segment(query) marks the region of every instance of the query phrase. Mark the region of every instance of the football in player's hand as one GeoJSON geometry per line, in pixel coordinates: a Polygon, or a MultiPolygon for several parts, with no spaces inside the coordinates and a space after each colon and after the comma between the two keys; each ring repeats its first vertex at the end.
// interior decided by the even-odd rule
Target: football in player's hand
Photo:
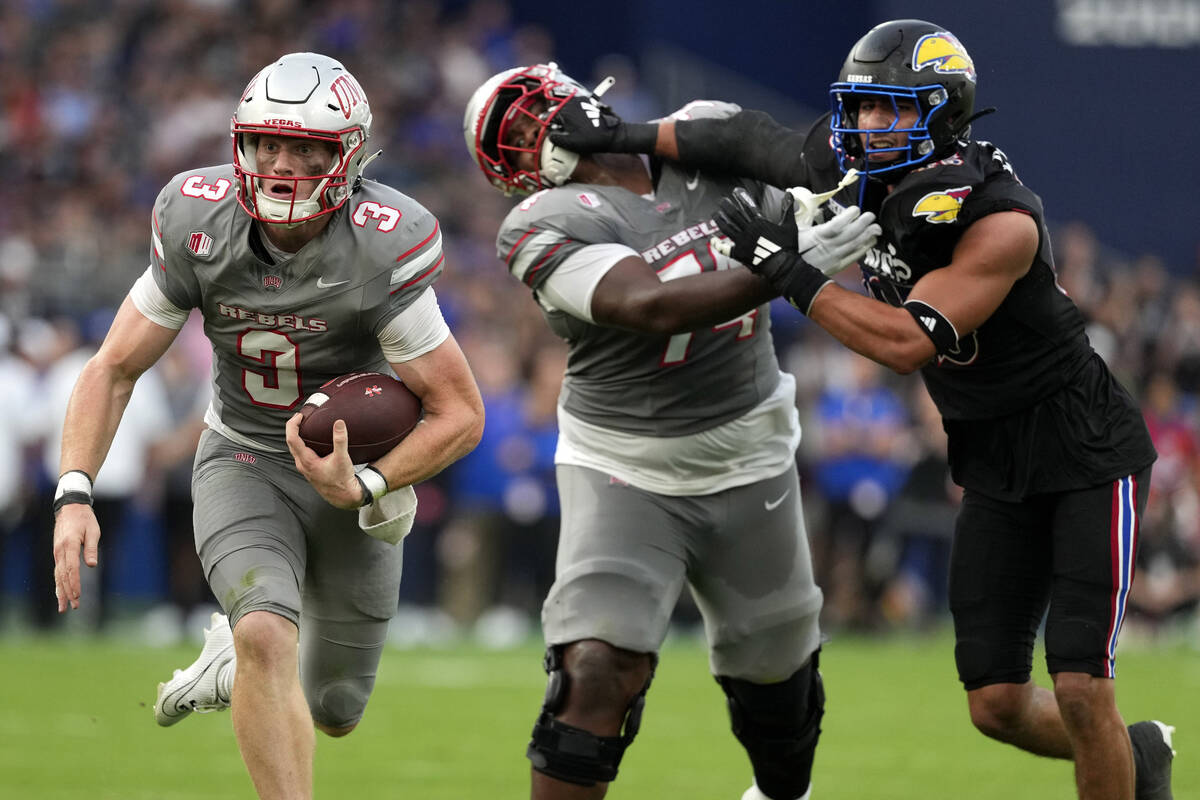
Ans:
{"type": "Polygon", "coordinates": [[[347,427],[349,456],[353,463],[362,464],[379,458],[388,452],[410,433],[420,420],[422,412],[421,401],[399,379],[382,373],[366,372],[347,374],[328,381],[308,398],[300,410],[302,416],[298,434],[307,445],[322,457],[332,453],[333,424],[338,419],[343,419],[347,427]]]}

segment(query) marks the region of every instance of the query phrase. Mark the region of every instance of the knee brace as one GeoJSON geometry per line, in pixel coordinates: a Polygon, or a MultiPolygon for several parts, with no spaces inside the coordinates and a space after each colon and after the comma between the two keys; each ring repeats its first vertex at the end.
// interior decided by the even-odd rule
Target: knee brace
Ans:
{"type": "Polygon", "coordinates": [[[746,750],[752,764],[756,783],[767,796],[784,800],[801,797],[808,790],[825,702],[825,695],[819,671],[818,651],[814,651],[808,663],[783,682],[771,684],[759,684],[727,677],[716,678],[727,696],[733,733],[746,750]]]}
{"type": "Polygon", "coordinates": [[[620,734],[616,736],[598,736],[586,730],[560,722],[553,717],[561,708],[567,696],[568,676],[562,665],[563,646],[552,646],[547,649],[543,664],[548,676],[547,688],[542,708],[534,727],[526,755],[535,770],[559,780],[584,786],[615,780],[623,754],[638,732],[648,689],[657,663],[657,656],[652,656],[651,672],[640,692],[632,699],[627,707],[620,734]]]}

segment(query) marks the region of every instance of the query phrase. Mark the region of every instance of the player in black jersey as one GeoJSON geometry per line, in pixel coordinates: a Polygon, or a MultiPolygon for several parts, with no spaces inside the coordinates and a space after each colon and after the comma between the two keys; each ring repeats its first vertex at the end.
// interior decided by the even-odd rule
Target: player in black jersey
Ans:
{"type": "Polygon", "coordinates": [[[1084,319],[1056,280],[1040,199],[1019,181],[1007,158],[995,145],[971,139],[976,77],[971,58],[955,36],[928,21],[902,20],[879,24],[854,45],[831,92],[832,109],[807,135],[784,128],[763,113],[746,111],[727,119],[627,125],[606,110],[588,118],[582,108],[564,108],[554,142],[575,151],[653,151],[695,167],[742,175],[787,188],[814,209],[828,190],[834,209],[855,204],[877,215],[883,234],[860,266],[873,299],[840,287],[796,252],[795,233],[808,219],[770,220],[736,189],[714,218],[731,241],[731,254],[760,275],[789,301],[848,347],[903,374],[919,370],[944,419],[953,477],[965,490],[953,551],[950,593],[957,642],[955,655],[974,725],[987,735],[1040,755],[1073,759],[1080,798],[1170,798],[1171,728],[1158,722],[1139,722],[1127,730],[1116,707],[1113,682],[1117,639],[1133,574],[1138,528],[1156,455],[1136,403],[1116,381],[1084,335],[1084,319]],[[1030,678],[1034,639],[1045,614],[1047,662],[1054,690],[1035,687],[1030,678]],[[853,169],[861,175],[855,187],[844,180],[853,169]]]}

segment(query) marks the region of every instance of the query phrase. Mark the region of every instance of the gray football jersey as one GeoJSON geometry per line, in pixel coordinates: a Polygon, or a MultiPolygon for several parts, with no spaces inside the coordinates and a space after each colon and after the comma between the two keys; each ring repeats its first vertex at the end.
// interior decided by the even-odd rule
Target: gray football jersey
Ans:
{"type": "MultiPolygon", "coordinates": [[[[771,394],[780,378],[771,338],[768,307],[762,306],[728,323],[672,336],[652,336],[598,325],[541,305],[550,327],[569,344],[568,366],[559,403],[568,413],[586,422],[627,433],[660,437],[684,435],[706,430],[743,415],[771,394]]],[[[573,183],[531,195],[509,213],[498,234],[498,252],[511,273],[535,292],[568,257],[591,244],[621,243],[638,252],[667,280],[705,271],[744,267],[714,252],[709,239],[720,232],[711,219],[719,201],[737,185],[745,185],[758,200],[763,198],[763,187],[718,176],[686,171],[672,162],[655,162],[656,188],[652,199],[617,187],[573,183]]]]}
{"type": "Polygon", "coordinates": [[[388,371],[377,334],[436,280],[444,267],[440,231],[436,218],[416,201],[382,184],[367,180],[334,215],[323,233],[285,261],[276,265],[258,241],[252,218],[237,203],[232,165],[222,165],[179,174],[159,194],[152,215],[152,275],[167,299],[181,309],[200,308],[213,350],[213,409],[224,426],[265,445],[286,450],[284,424],[310,394],[332,377],[355,371],[388,371]]]}

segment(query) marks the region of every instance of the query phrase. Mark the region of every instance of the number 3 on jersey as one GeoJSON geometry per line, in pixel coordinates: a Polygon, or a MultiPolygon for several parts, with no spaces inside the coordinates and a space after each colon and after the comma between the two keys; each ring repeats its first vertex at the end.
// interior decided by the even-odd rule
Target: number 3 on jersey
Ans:
{"type": "Polygon", "coordinates": [[[255,405],[281,409],[291,409],[301,398],[297,346],[287,335],[277,330],[252,329],[243,332],[238,339],[238,352],[241,357],[258,363],[254,366],[242,369],[243,387],[255,405]]]}
{"type": "MultiPolygon", "coordinates": [[[[689,251],[657,272],[661,280],[666,281],[702,273],[705,269],[694,251],[689,251]]],[[[695,331],[671,336],[661,361],[662,367],[685,362],[695,331]]],[[[713,332],[732,328],[736,329],[736,338],[740,340],[754,335],[758,310],[755,309],[727,322],[712,327],[713,332]]],[[[717,270],[729,269],[731,265],[724,257],[714,254],[717,270]]]]}
{"type": "Polygon", "coordinates": [[[377,219],[377,230],[382,233],[387,233],[393,231],[403,214],[397,209],[370,201],[363,201],[358,204],[352,216],[353,222],[360,227],[365,227],[368,219],[377,219]]]}
{"type": "Polygon", "coordinates": [[[185,180],[180,189],[182,194],[189,197],[200,198],[214,202],[219,201],[224,198],[232,184],[228,179],[221,178],[210,184],[205,182],[203,175],[192,175],[185,180]]]}

